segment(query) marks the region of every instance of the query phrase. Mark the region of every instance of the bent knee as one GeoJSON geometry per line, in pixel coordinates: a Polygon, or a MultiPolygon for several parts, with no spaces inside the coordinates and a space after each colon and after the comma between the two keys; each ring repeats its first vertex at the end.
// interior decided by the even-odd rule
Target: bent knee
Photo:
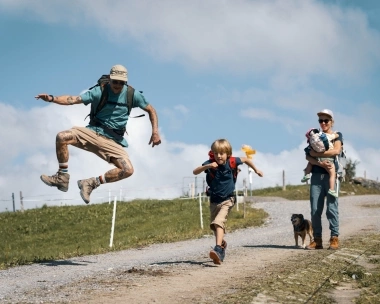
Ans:
{"type": "Polygon", "coordinates": [[[129,169],[125,171],[125,177],[131,177],[129,176],[133,175],[134,171],[133,167],[129,168],[129,169]]]}
{"type": "Polygon", "coordinates": [[[61,144],[66,144],[74,140],[74,136],[71,132],[67,131],[61,131],[63,132],[59,132],[56,136],[56,143],[61,144]]]}

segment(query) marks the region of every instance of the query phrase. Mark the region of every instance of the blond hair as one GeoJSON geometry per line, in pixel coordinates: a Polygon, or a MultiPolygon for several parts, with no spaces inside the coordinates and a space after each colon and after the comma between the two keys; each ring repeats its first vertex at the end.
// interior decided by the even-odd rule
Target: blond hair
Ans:
{"type": "Polygon", "coordinates": [[[232,154],[232,147],[228,140],[224,139],[218,139],[213,142],[211,146],[211,150],[215,153],[226,153],[229,158],[232,154]]]}

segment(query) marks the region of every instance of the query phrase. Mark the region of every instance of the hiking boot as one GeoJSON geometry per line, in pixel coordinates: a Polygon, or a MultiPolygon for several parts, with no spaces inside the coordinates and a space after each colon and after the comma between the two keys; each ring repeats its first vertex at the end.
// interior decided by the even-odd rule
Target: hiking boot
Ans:
{"type": "Polygon", "coordinates": [[[330,239],[330,245],[328,249],[333,250],[337,250],[339,247],[339,241],[337,236],[332,236],[330,239]]]}
{"type": "Polygon", "coordinates": [[[68,191],[70,175],[67,173],[63,173],[59,171],[54,175],[50,176],[45,175],[41,175],[40,178],[45,184],[52,187],[56,187],[61,191],[66,192],[68,191]]]}
{"type": "Polygon", "coordinates": [[[97,179],[93,177],[91,178],[82,180],[78,180],[77,183],[80,190],[80,194],[85,203],[88,204],[90,201],[90,196],[93,190],[101,185],[100,184],[97,180],[95,180],[97,179]]]}
{"type": "Polygon", "coordinates": [[[209,256],[213,261],[214,264],[220,265],[224,258],[224,251],[222,247],[217,245],[216,245],[213,250],[210,251],[209,256]]]}
{"type": "Polygon", "coordinates": [[[322,240],[322,238],[320,238],[316,237],[309,245],[305,247],[305,249],[312,250],[319,249],[323,249],[322,240]]]}

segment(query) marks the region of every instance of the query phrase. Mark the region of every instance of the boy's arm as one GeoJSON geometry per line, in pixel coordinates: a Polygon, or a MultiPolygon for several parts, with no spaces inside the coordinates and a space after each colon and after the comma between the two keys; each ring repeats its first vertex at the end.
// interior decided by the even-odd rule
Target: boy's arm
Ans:
{"type": "Polygon", "coordinates": [[[193,174],[196,175],[200,174],[200,173],[205,171],[205,170],[213,168],[217,168],[218,166],[219,165],[215,162],[212,163],[204,165],[198,167],[193,170],[193,174]]]}
{"type": "Polygon", "coordinates": [[[250,159],[246,157],[240,157],[241,161],[245,164],[246,164],[251,168],[253,169],[255,173],[261,177],[263,176],[263,172],[260,170],[256,168],[256,167],[250,159]]]}

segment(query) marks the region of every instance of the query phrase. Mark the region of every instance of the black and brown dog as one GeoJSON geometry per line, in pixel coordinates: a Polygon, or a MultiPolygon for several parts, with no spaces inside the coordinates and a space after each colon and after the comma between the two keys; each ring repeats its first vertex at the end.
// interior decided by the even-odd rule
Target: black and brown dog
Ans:
{"type": "Polygon", "coordinates": [[[313,238],[313,233],[312,224],[310,220],[304,219],[304,216],[301,214],[292,214],[291,219],[291,220],[294,230],[295,246],[304,248],[306,247],[305,241],[306,237],[306,235],[309,235],[310,240],[310,244],[312,242],[313,238]],[[302,241],[302,245],[298,246],[298,237],[300,236],[302,241]]]}

